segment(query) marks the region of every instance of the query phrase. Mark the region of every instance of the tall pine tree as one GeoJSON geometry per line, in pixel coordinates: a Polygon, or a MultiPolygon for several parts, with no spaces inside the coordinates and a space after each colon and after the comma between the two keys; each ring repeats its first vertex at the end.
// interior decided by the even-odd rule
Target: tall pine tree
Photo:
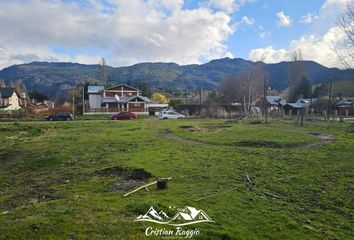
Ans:
{"type": "Polygon", "coordinates": [[[312,88],[311,84],[309,80],[306,76],[303,76],[299,82],[297,84],[294,91],[294,96],[297,98],[310,98],[311,96],[312,88]]]}

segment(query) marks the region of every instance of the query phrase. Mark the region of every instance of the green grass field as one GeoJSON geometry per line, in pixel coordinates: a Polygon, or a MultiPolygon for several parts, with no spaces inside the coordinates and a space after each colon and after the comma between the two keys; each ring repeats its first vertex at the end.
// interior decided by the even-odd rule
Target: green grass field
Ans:
{"type": "MultiPolygon", "coordinates": [[[[143,214],[152,206],[167,211],[169,206],[183,207],[190,206],[204,210],[215,223],[202,223],[183,228],[200,230],[200,234],[192,239],[353,239],[354,143],[354,134],[344,134],[346,125],[334,127],[327,131],[327,123],[306,123],[304,127],[286,123],[257,124],[237,123],[228,123],[224,120],[195,120],[165,121],[141,119],[134,121],[78,122],[0,124],[0,239],[145,239],[145,227],[162,228],[157,224],[132,222],[138,215],[143,214]],[[159,177],[173,177],[167,190],[157,190],[154,186],[149,188],[149,192],[142,190],[126,198],[122,196],[130,187],[153,181],[159,177]]],[[[165,239],[154,237],[148,239],[165,239]]]]}

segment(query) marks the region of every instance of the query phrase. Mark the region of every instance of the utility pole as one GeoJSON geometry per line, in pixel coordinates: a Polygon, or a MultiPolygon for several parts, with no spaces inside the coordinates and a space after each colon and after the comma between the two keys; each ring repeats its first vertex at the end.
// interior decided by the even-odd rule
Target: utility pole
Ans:
{"type": "Polygon", "coordinates": [[[331,100],[332,96],[332,86],[333,78],[334,77],[330,76],[330,81],[329,96],[327,108],[327,120],[331,119],[330,118],[330,114],[331,104],[332,98],[331,100]]]}
{"type": "Polygon", "coordinates": [[[267,97],[267,78],[265,75],[264,84],[264,96],[263,105],[265,113],[265,122],[267,125],[268,121],[268,110],[266,105],[267,97]]]}
{"type": "Polygon", "coordinates": [[[202,91],[200,87],[199,89],[199,104],[201,107],[202,103],[202,91]]]}
{"type": "Polygon", "coordinates": [[[200,87],[199,89],[199,116],[201,114],[202,108],[202,91],[200,87]]]}
{"type": "Polygon", "coordinates": [[[304,112],[306,108],[305,107],[304,105],[300,110],[300,121],[299,125],[302,126],[303,126],[304,122],[304,112]]]}
{"type": "Polygon", "coordinates": [[[72,89],[72,116],[74,120],[75,117],[75,86],[73,86],[72,89]]]}
{"type": "Polygon", "coordinates": [[[83,116],[85,113],[85,86],[83,86],[82,96],[82,100],[83,112],[83,116]]]}

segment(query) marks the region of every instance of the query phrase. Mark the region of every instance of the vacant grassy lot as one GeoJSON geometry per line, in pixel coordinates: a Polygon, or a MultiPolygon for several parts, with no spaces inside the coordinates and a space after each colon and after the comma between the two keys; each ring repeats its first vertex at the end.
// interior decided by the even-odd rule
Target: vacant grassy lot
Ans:
{"type": "Polygon", "coordinates": [[[165,121],[143,120],[133,121],[95,122],[30,123],[0,124],[0,239],[144,239],[146,226],[160,227],[156,224],[132,223],[137,216],[146,212],[150,206],[168,210],[169,206],[192,206],[205,211],[215,222],[192,225],[191,229],[198,228],[201,233],[194,239],[353,239],[354,136],[344,134],[345,126],[336,126],[327,131],[325,123],[308,123],[303,127],[287,124],[254,125],[245,123],[227,123],[223,120],[197,120],[165,121]],[[149,192],[142,190],[126,198],[121,197],[129,189],[145,182],[153,181],[156,177],[172,177],[168,190],[157,190],[151,186],[149,192]]]}

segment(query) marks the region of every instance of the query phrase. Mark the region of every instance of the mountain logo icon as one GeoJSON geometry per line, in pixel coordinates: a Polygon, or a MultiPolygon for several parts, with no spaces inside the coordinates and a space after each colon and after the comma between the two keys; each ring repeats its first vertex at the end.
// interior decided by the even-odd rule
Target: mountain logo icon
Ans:
{"type": "Polygon", "coordinates": [[[159,224],[174,226],[182,226],[200,223],[204,223],[208,222],[211,223],[215,222],[202,210],[199,210],[193,207],[187,206],[181,209],[176,209],[179,211],[171,218],[162,210],[158,212],[154,207],[150,207],[148,211],[143,215],[138,216],[133,222],[153,222],[159,224]]]}

